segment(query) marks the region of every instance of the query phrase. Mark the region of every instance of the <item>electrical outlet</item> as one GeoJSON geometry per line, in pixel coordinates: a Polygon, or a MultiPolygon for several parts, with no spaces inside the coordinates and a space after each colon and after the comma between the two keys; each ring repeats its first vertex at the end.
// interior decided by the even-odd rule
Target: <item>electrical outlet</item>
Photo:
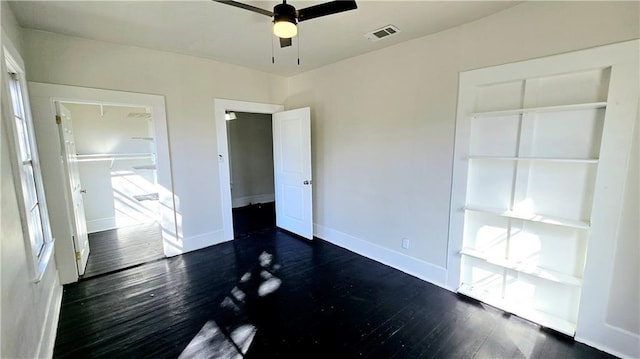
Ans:
{"type": "Polygon", "coordinates": [[[409,249],[409,240],[405,238],[403,238],[402,241],[402,248],[405,249],[409,249]]]}

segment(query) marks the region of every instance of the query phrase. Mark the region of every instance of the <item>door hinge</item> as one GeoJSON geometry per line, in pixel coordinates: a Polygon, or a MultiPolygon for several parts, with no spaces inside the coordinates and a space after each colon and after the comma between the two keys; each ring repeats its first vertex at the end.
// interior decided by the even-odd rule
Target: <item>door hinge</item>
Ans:
{"type": "Polygon", "coordinates": [[[62,120],[61,121],[61,116],[57,115],[56,114],[55,119],[56,124],[61,124],[62,120]]]}
{"type": "Polygon", "coordinates": [[[81,253],[77,251],[75,253],[76,260],[80,260],[81,258],[81,253]]]}

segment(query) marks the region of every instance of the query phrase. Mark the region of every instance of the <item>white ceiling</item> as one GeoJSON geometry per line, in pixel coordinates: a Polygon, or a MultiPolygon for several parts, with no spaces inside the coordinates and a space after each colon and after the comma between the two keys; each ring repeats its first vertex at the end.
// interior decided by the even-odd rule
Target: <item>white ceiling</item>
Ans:
{"type": "MultiPolygon", "coordinates": [[[[272,36],[270,19],[266,16],[207,0],[190,1],[12,1],[10,5],[22,27],[111,42],[203,57],[285,76],[296,74],[344,59],[440,31],[487,16],[518,4],[516,1],[385,1],[357,0],[359,9],[299,23],[301,66],[297,65],[298,47],[295,40],[292,47],[281,49],[276,38],[272,36]],[[366,41],[363,34],[389,24],[397,26],[402,32],[394,36],[377,42],[366,41]],[[272,40],[274,45],[275,64],[271,64],[272,40]]],[[[271,10],[278,1],[244,1],[252,5],[271,10]]],[[[299,9],[325,1],[289,0],[299,9]]]]}

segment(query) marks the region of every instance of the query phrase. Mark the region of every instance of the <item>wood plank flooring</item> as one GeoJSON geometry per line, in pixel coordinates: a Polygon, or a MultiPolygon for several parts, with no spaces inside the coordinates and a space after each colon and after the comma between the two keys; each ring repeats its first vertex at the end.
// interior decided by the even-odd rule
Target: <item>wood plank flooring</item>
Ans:
{"type": "Polygon", "coordinates": [[[233,208],[232,212],[233,216],[234,237],[237,238],[251,234],[253,232],[275,227],[275,202],[269,202],[267,203],[254,204],[242,207],[233,208]]]}
{"type": "Polygon", "coordinates": [[[274,228],[215,246],[65,286],[54,358],[391,358],[608,358],[607,354],[470,299],[455,294],[321,240],[306,242],[274,228]]]}
{"type": "Polygon", "coordinates": [[[103,274],[120,270],[159,259],[164,258],[164,254],[162,244],[161,226],[157,223],[148,223],[144,224],[131,226],[89,234],[89,244],[91,249],[86,268],[85,273],[81,278],[84,279],[103,274]]]}

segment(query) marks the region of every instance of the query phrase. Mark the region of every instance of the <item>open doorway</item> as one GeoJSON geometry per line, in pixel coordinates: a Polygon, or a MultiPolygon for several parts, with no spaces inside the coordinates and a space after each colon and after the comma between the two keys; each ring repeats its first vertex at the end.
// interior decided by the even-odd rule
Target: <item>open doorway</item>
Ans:
{"type": "Polygon", "coordinates": [[[80,253],[79,272],[82,279],[127,268],[164,257],[160,219],[160,208],[157,188],[156,151],[154,132],[150,108],[142,106],[112,105],[58,101],[57,105],[60,118],[62,145],[67,153],[67,169],[75,216],[78,237],[76,252],[80,253]],[[74,198],[75,187],[81,194],[74,198]]]}
{"type": "MultiPolygon", "coordinates": [[[[101,107],[104,114],[105,107],[128,108],[126,115],[133,113],[146,118],[150,116],[150,122],[145,125],[152,129],[151,136],[142,135],[129,137],[153,137],[153,144],[142,138],[129,139],[130,143],[146,143],[154,146],[155,175],[158,210],[164,256],[173,256],[183,253],[185,249],[182,240],[182,231],[177,225],[180,215],[176,210],[176,205],[180,199],[174,192],[164,96],[128,92],[41,83],[29,82],[29,90],[40,157],[46,198],[49,208],[56,208],[50,214],[52,232],[55,238],[55,255],[60,281],[64,284],[76,282],[84,274],[90,249],[84,215],[80,216],[83,220],[76,220],[76,208],[82,208],[85,195],[79,179],[75,182],[70,182],[68,167],[70,162],[77,168],[79,164],[73,136],[64,136],[69,133],[63,130],[63,123],[70,123],[70,132],[74,134],[73,121],[66,121],[59,103],[74,103],[94,105],[97,112],[101,107]],[[61,162],[61,154],[66,157],[61,162]]],[[[127,253],[140,254],[140,249],[130,248],[127,253]]],[[[109,150],[109,143],[104,144],[100,152],[109,150]]],[[[73,115],[66,109],[68,117],[73,115]]],[[[77,169],[78,177],[81,170],[77,169]]]]}
{"type": "Polygon", "coordinates": [[[235,239],[255,232],[275,227],[275,197],[273,151],[272,116],[267,114],[227,111],[226,116],[227,138],[229,153],[229,161],[233,218],[233,230],[235,239]]]}
{"type": "Polygon", "coordinates": [[[284,111],[283,105],[267,104],[221,99],[214,99],[218,147],[218,158],[220,179],[221,203],[223,222],[224,240],[230,240],[234,239],[231,180],[231,169],[227,131],[227,124],[232,112],[243,112],[253,114],[264,114],[271,115],[273,154],[273,174],[275,191],[275,223],[277,227],[309,240],[313,240],[313,216],[311,156],[311,112],[309,107],[284,111]]]}

